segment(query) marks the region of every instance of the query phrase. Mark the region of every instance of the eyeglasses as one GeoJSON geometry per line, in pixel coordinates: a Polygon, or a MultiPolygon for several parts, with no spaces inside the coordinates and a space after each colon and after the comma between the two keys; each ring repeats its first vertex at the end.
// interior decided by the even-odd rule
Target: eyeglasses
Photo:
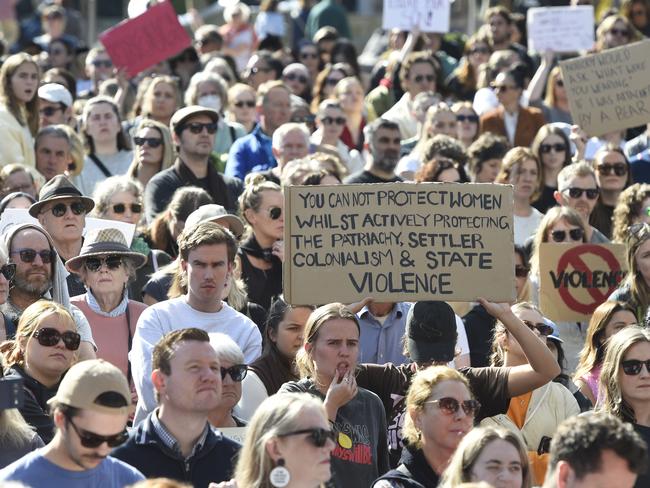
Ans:
{"type": "Polygon", "coordinates": [[[630,35],[628,30],[624,29],[610,28],[609,33],[615,36],[625,37],[629,37],[629,35],[630,35]]]}
{"type": "Polygon", "coordinates": [[[423,403],[428,404],[437,404],[440,409],[445,413],[449,415],[453,415],[457,413],[461,407],[466,415],[469,416],[474,417],[480,408],[481,406],[479,402],[475,400],[467,400],[460,402],[454,398],[449,397],[445,397],[437,400],[427,401],[423,403]]]}
{"type": "Polygon", "coordinates": [[[515,276],[521,278],[525,278],[527,277],[530,270],[530,268],[523,266],[519,265],[515,265],[515,276]]]}
{"type": "Polygon", "coordinates": [[[417,83],[422,83],[426,78],[426,81],[430,83],[434,81],[436,79],[434,75],[416,75],[414,78],[414,82],[417,83]]]}
{"type": "Polygon", "coordinates": [[[544,336],[548,336],[553,333],[553,329],[551,326],[544,323],[535,323],[525,320],[521,321],[532,331],[537,330],[540,334],[544,336]]]}
{"type": "Polygon", "coordinates": [[[110,60],[93,60],[91,64],[95,67],[102,67],[109,68],[113,66],[113,62],[110,60]]]}
{"type": "Polygon", "coordinates": [[[36,250],[28,248],[24,248],[9,252],[12,254],[19,254],[21,261],[25,263],[31,263],[35,261],[37,254],[41,259],[44,264],[48,264],[52,262],[55,257],[55,252],[51,250],[42,250],[37,252],[36,250]]]}
{"type": "Polygon", "coordinates": [[[138,146],[144,146],[145,142],[149,147],[154,148],[158,148],[163,142],[162,138],[153,138],[135,137],[134,139],[134,143],[138,146]]]}
{"type": "Polygon", "coordinates": [[[249,101],[238,101],[234,103],[234,106],[238,108],[248,107],[249,108],[254,108],[256,104],[256,102],[254,101],[249,101]]]}
{"type": "Polygon", "coordinates": [[[51,207],[52,214],[56,217],[61,217],[65,215],[69,207],[73,214],[78,216],[87,212],[84,204],[80,201],[76,201],[69,204],[62,203],[58,203],[51,207]]]}
{"type": "Polygon", "coordinates": [[[41,346],[48,347],[52,347],[58,344],[62,340],[67,350],[75,351],[79,348],[81,339],[79,333],[68,331],[61,333],[54,328],[44,327],[34,332],[35,333],[31,336],[39,341],[38,342],[41,346]]]}
{"type": "MultiPolygon", "coordinates": [[[[122,203],[118,203],[113,205],[113,212],[117,214],[122,214],[126,211],[127,205],[122,203]]],[[[138,203],[133,203],[129,205],[130,208],[132,213],[138,213],[138,214],[142,212],[142,205],[138,203]]]]}
{"type": "Polygon", "coordinates": [[[584,192],[588,200],[594,200],[598,198],[600,192],[599,188],[594,188],[586,189],[575,187],[571,187],[562,191],[562,193],[568,193],[569,197],[575,199],[581,198],[584,192]]]}
{"type": "Polygon", "coordinates": [[[606,176],[607,175],[615,174],[617,176],[623,176],[627,174],[627,167],[625,163],[612,163],[614,164],[606,163],[601,164],[597,165],[598,172],[606,176]]]}
{"type": "Polygon", "coordinates": [[[121,256],[109,256],[105,258],[90,257],[86,259],[84,264],[87,270],[92,272],[96,272],[101,269],[102,265],[106,265],[109,270],[116,270],[121,266],[123,262],[121,256]]]}
{"type": "Polygon", "coordinates": [[[104,443],[105,443],[112,448],[116,447],[124,443],[128,438],[128,434],[126,430],[111,436],[102,436],[79,428],[72,422],[71,418],[67,417],[67,421],[74,429],[80,440],[81,445],[86,448],[95,448],[99,447],[104,443]]]}
{"type": "Polygon", "coordinates": [[[343,117],[336,117],[326,116],[321,119],[322,124],[328,125],[335,124],[341,126],[345,125],[346,121],[347,120],[343,117]]]}
{"type": "Polygon", "coordinates": [[[626,360],[621,362],[622,369],[626,375],[638,375],[641,371],[644,364],[648,373],[650,373],[650,360],[641,361],[637,359],[626,360]]]}
{"type": "Polygon", "coordinates": [[[291,122],[296,123],[313,124],[315,120],[315,116],[311,115],[305,115],[303,116],[292,116],[290,120],[291,122]]]}
{"type": "Polygon", "coordinates": [[[314,59],[318,59],[318,53],[308,52],[303,52],[301,53],[300,54],[300,58],[305,59],[309,58],[314,59]]]}
{"type": "Polygon", "coordinates": [[[303,75],[301,75],[293,73],[289,73],[289,74],[284,75],[284,79],[288,80],[289,81],[296,81],[296,80],[303,84],[305,84],[308,82],[308,78],[303,75]]]}
{"type": "MultiPolygon", "coordinates": [[[[576,228],[568,231],[568,235],[571,240],[577,242],[582,241],[584,234],[584,230],[580,228],[576,228]]],[[[563,230],[556,230],[551,232],[551,237],[553,241],[558,243],[566,241],[567,235],[567,231],[563,230]]]]}
{"type": "Polygon", "coordinates": [[[456,117],[457,122],[463,122],[478,123],[480,118],[476,115],[469,115],[457,114],[456,117]]]}
{"type": "Polygon", "coordinates": [[[64,110],[63,109],[63,107],[53,107],[49,106],[51,107],[47,107],[39,109],[39,114],[42,116],[50,117],[54,115],[56,112],[64,110]]]}
{"type": "Polygon", "coordinates": [[[268,210],[269,217],[273,220],[278,220],[282,215],[282,208],[278,207],[270,207],[268,210]]]}
{"type": "Polygon", "coordinates": [[[183,126],[182,130],[189,129],[192,134],[198,134],[202,133],[205,128],[207,130],[208,134],[212,135],[216,133],[218,128],[218,123],[215,122],[211,123],[205,123],[193,122],[195,123],[190,123],[183,126]]]}
{"type": "Polygon", "coordinates": [[[247,375],[248,368],[246,364],[237,364],[239,365],[234,365],[228,368],[221,367],[220,371],[221,373],[222,380],[225,380],[226,375],[229,375],[231,379],[235,382],[241,382],[247,375]]]}
{"type": "Polygon", "coordinates": [[[326,78],[325,83],[325,85],[336,85],[342,79],[334,78],[326,78]]]}
{"type": "Polygon", "coordinates": [[[563,79],[559,78],[556,78],[555,83],[558,87],[563,87],[564,85],[563,79]]]}
{"type": "Polygon", "coordinates": [[[541,144],[540,147],[540,153],[542,154],[546,154],[551,152],[551,150],[552,150],[559,153],[560,152],[564,152],[566,151],[566,147],[564,144],[560,143],[555,143],[557,144],[541,144]]]}
{"type": "Polygon", "coordinates": [[[335,443],[336,441],[336,433],[331,430],[319,428],[314,428],[312,429],[303,429],[282,434],[279,434],[278,437],[285,437],[298,435],[305,434],[309,434],[307,438],[315,447],[324,447],[329,439],[330,440],[335,443]]]}

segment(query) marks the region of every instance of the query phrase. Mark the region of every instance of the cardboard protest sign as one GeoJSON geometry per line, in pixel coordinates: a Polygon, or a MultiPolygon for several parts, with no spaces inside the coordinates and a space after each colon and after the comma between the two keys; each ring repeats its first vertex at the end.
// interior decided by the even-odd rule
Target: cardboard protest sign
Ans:
{"type": "Polygon", "coordinates": [[[382,301],[411,301],[423,299],[436,299],[456,301],[471,301],[480,296],[497,301],[510,301],[514,299],[513,189],[510,185],[435,183],[391,183],[324,186],[290,186],[285,189],[285,227],[284,296],[292,304],[319,304],[337,301],[348,303],[369,297],[382,301]]]}
{"type": "Polygon", "coordinates": [[[620,244],[580,244],[576,245],[545,243],[540,246],[540,307],[544,315],[552,320],[561,321],[588,321],[594,310],[609,297],[626,274],[626,263],[625,246],[620,244]]]}
{"type": "Polygon", "coordinates": [[[241,444],[243,444],[245,440],[246,436],[247,427],[229,427],[225,428],[218,428],[219,432],[221,432],[224,436],[241,444]]]}
{"type": "Polygon", "coordinates": [[[410,30],[418,26],[422,32],[430,32],[445,33],[449,31],[450,21],[450,0],[383,0],[383,10],[382,27],[389,30],[395,28],[402,30],[410,30]]]}
{"type": "Polygon", "coordinates": [[[573,121],[580,126],[591,136],[599,136],[605,133],[642,125],[650,122],[650,41],[643,41],[632,44],[607,50],[600,53],[560,62],[564,84],[567,91],[573,121]]]}
{"type": "Polygon", "coordinates": [[[191,45],[191,39],[179,22],[176,14],[170,2],[166,1],[154,6],[135,18],[126,20],[100,34],[99,39],[106,49],[116,67],[125,68],[129,77],[133,77],[142,71],[176,54],[191,45]]]}
{"type": "Polygon", "coordinates": [[[547,50],[558,52],[572,52],[591,49],[595,43],[594,24],[594,9],[592,5],[564,7],[553,7],[531,8],[527,10],[527,38],[529,51],[543,52],[547,50]]]}

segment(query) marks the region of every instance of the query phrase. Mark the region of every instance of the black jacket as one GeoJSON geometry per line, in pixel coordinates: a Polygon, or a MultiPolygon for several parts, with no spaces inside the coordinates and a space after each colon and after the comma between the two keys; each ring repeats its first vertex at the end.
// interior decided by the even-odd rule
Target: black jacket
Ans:
{"type": "Polygon", "coordinates": [[[439,477],[429,465],[422,451],[409,446],[405,443],[405,447],[402,452],[399,466],[395,469],[387,472],[376,481],[385,480],[391,482],[397,482],[401,486],[408,488],[436,488],[439,481],[439,477]]]}
{"type": "Polygon", "coordinates": [[[236,442],[224,437],[221,433],[210,430],[201,449],[190,458],[184,459],[180,454],[169,449],[157,435],[151,421],[151,415],[156,415],[155,410],[143,420],[138,427],[131,432],[126,443],[116,448],[110,455],[129,464],[139,470],[147,478],[164,477],[188,483],[195,488],[207,488],[210,483],[231,480],[234,469],[235,458],[241,446],[236,442]]]}

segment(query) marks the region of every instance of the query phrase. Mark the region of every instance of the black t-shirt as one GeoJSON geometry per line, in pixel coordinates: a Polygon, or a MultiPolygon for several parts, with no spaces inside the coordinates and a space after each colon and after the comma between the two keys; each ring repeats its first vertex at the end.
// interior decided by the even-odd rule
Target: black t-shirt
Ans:
{"type": "MultiPolygon", "coordinates": [[[[639,475],[633,488],[646,488],[650,487],[650,473],[647,469],[646,472],[647,473],[639,475]]],[[[650,427],[634,424],[635,431],[639,434],[649,447],[650,447],[650,427]]],[[[648,464],[650,467],[650,449],[648,451],[648,464]]]]}
{"type": "MultiPolygon", "coordinates": [[[[406,395],[414,373],[411,368],[411,364],[396,366],[390,363],[385,365],[365,364],[358,367],[357,382],[358,386],[369,390],[378,395],[384,405],[386,412],[388,444],[391,467],[396,467],[400,458],[402,447],[402,429],[406,412],[406,395]]],[[[510,396],[508,389],[508,380],[509,372],[508,368],[490,368],[462,368],[458,370],[468,379],[473,396],[481,403],[481,407],[475,419],[476,424],[484,418],[507,412],[509,406],[510,396]]]]}
{"type": "Polygon", "coordinates": [[[366,170],[361,171],[347,177],[344,181],[345,184],[372,183],[385,183],[400,182],[404,180],[398,176],[394,176],[393,178],[389,179],[384,179],[377,176],[366,170]]]}
{"type": "Polygon", "coordinates": [[[551,208],[558,205],[554,197],[554,192],[557,191],[557,188],[544,185],[540,196],[538,200],[532,203],[532,206],[542,213],[546,214],[545,213],[551,208]]]}

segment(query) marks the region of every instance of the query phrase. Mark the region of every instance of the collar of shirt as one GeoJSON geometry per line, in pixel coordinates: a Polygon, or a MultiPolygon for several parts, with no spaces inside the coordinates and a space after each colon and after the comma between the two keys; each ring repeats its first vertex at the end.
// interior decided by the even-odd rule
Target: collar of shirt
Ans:
{"type": "MultiPolygon", "coordinates": [[[[182,453],[178,442],[175,438],[166,428],[163,423],[159,420],[158,415],[159,410],[157,408],[152,415],[151,418],[152,425],[156,434],[161,440],[165,446],[182,457],[182,453]]],[[[190,454],[186,459],[192,458],[195,454],[201,450],[206,440],[210,428],[207,423],[201,435],[196,442],[190,454]]]]}
{"type": "MultiPolygon", "coordinates": [[[[410,306],[407,302],[396,302],[391,310],[385,317],[384,323],[390,319],[401,318],[403,314],[407,313],[410,306]]],[[[373,319],[379,322],[379,320],[372,313],[369,309],[368,306],[364,306],[358,314],[359,319],[373,319]]]]}
{"type": "Polygon", "coordinates": [[[121,301],[115,309],[109,312],[102,311],[96,299],[89,288],[86,294],[86,301],[88,305],[93,311],[99,315],[107,317],[116,317],[121,315],[125,313],[127,309],[128,302],[128,298],[127,293],[124,293],[121,301]]]}

